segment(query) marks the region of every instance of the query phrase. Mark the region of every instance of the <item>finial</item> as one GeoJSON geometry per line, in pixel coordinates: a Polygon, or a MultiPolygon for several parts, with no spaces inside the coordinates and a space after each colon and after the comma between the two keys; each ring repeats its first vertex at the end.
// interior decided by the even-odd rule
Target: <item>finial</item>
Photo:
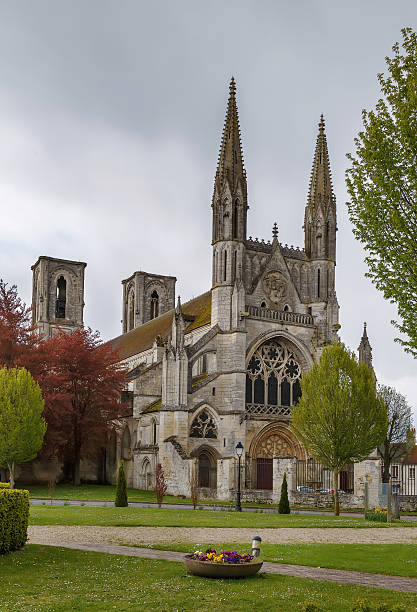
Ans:
{"type": "Polygon", "coordinates": [[[230,94],[233,95],[235,94],[236,88],[236,83],[234,77],[232,75],[229,87],[230,94]]]}
{"type": "Polygon", "coordinates": [[[367,324],[365,321],[364,324],[363,337],[367,337],[367,324]]]}
{"type": "Polygon", "coordinates": [[[319,129],[320,133],[324,133],[325,125],[324,117],[322,113],[320,117],[319,129]]]}
{"type": "Polygon", "coordinates": [[[181,301],[180,296],[178,296],[176,310],[176,314],[181,314],[182,310],[181,305],[181,301]]]}
{"type": "Polygon", "coordinates": [[[273,226],[272,233],[273,239],[277,239],[278,235],[278,227],[276,221],[273,226]]]}

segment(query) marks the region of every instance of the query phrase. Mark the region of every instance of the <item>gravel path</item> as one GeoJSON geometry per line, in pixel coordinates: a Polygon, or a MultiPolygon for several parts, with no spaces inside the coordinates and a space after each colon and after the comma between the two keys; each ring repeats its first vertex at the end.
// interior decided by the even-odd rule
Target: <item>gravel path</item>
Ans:
{"type": "Polygon", "coordinates": [[[274,529],[222,528],[148,527],[71,526],[70,526],[29,526],[29,543],[62,545],[67,544],[137,544],[166,544],[178,542],[212,543],[239,542],[244,543],[251,542],[253,535],[259,535],[265,543],[273,544],[294,543],[339,543],[388,544],[392,543],[417,544],[417,529],[411,528],[364,528],[360,529],[350,528],[278,528],[274,529]]]}

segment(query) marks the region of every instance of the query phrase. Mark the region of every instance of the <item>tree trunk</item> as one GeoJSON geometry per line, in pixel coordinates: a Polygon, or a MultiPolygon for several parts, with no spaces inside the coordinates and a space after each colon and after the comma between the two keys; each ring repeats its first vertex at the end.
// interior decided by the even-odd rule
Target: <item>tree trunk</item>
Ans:
{"type": "Polygon", "coordinates": [[[76,486],[80,486],[80,448],[76,446],[74,453],[73,475],[73,485],[76,486]]]}
{"type": "Polygon", "coordinates": [[[338,482],[338,477],[339,473],[336,469],[333,472],[333,479],[334,499],[334,514],[335,516],[339,516],[339,503],[338,482]]]}
{"type": "Polygon", "coordinates": [[[389,447],[388,449],[385,443],[384,448],[383,464],[382,482],[385,483],[389,483],[390,479],[390,458],[389,447]]]}
{"type": "Polygon", "coordinates": [[[14,475],[15,467],[15,463],[13,462],[10,464],[8,464],[9,472],[9,476],[10,488],[13,489],[14,489],[15,481],[14,475]]]}

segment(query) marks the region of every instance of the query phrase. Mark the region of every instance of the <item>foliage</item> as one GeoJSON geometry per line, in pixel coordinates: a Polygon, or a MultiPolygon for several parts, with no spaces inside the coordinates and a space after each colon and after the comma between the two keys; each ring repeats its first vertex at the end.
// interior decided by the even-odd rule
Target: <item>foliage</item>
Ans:
{"type": "Polygon", "coordinates": [[[127,486],[123,460],[121,460],[119,466],[118,471],[116,491],[115,504],[116,507],[127,507],[128,505],[127,490],[127,486]]]}
{"type": "Polygon", "coordinates": [[[417,34],[410,28],[403,28],[402,33],[403,40],[401,46],[397,42],[393,47],[393,56],[386,58],[387,74],[378,74],[382,96],[377,102],[374,110],[362,111],[363,129],[355,139],[355,152],[347,156],[351,162],[351,167],[347,170],[346,179],[350,200],[348,206],[350,219],[354,226],[354,234],[367,250],[368,276],[387,299],[396,304],[401,323],[392,322],[406,338],[397,338],[407,352],[417,356],[417,321],[415,314],[417,303],[417,169],[416,161],[417,141],[417,34]]]}
{"type": "Polygon", "coordinates": [[[284,473],[283,480],[281,488],[281,493],[278,511],[279,514],[290,514],[290,508],[288,496],[288,491],[286,473],[284,473]]]}
{"type": "Polygon", "coordinates": [[[312,456],[333,472],[334,506],[335,515],[339,514],[338,483],[338,475],[346,463],[361,461],[385,439],[387,428],[387,419],[385,407],[381,399],[377,396],[373,372],[367,364],[358,362],[354,354],[348,351],[338,339],[335,343],[325,348],[320,358],[303,377],[301,382],[302,396],[298,404],[293,408],[291,428],[312,456]]]}
{"type": "Polygon", "coordinates": [[[379,522],[387,522],[387,511],[384,509],[380,508],[376,508],[374,509],[370,509],[366,511],[364,516],[365,520],[379,522]]]}
{"type": "Polygon", "coordinates": [[[25,368],[15,368],[9,369],[5,367],[0,370],[0,466],[9,468],[11,489],[14,485],[14,474],[16,465],[34,459],[41,448],[46,429],[46,423],[42,415],[44,404],[39,386],[25,368]]]}
{"type": "Polygon", "coordinates": [[[155,470],[155,493],[158,505],[160,509],[165,494],[167,489],[167,484],[166,486],[162,464],[158,463],[155,470]]]}
{"type": "Polygon", "coordinates": [[[109,344],[102,344],[98,333],[88,329],[80,328],[68,334],[61,330],[50,339],[42,344],[47,345],[48,353],[44,368],[38,379],[46,394],[45,403],[45,417],[48,423],[48,432],[45,439],[44,452],[50,456],[56,456],[63,460],[70,461],[73,466],[73,484],[80,485],[80,459],[89,457],[105,446],[108,433],[121,426],[119,419],[126,415],[126,407],[119,401],[125,382],[125,370],[118,362],[118,357],[109,344]]]}
{"type": "Polygon", "coordinates": [[[159,561],[116,555],[29,544],[17,555],[8,555],[0,558],[1,606],[7,610],[71,610],[75,612],[99,612],[116,609],[121,611],[146,610],[179,610],[186,612],[198,610],[211,610],[215,607],[232,612],[262,609],[283,612],[297,612],[302,609],[303,602],[310,601],[337,612],[351,612],[352,607],[359,598],[368,602],[374,609],[384,603],[390,607],[400,604],[409,611],[415,609],[415,594],[320,581],[268,574],[244,580],[211,580],[195,577],[187,577],[181,564],[167,561],[159,561]]]}
{"type": "Polygon", "coordinates": [[[25,490],[13,490],[2,488],[0,491],[0,554],[4,554],[17,549],[23,546],[27,539],[27,532],[29,517],[29,493],[25,490]]]}
{"type": "Polygon", "coordinates": [[[388,422],[388,427],[386,436],[384,441],[378,448],[378,452],[382,459],[384,467],[382,477],[382,482],[389,482],[390,467],[392,463],[403,459],[412,449],[415,443],[414,437],[411,433],[412,420],[411,409],[404,396],[391,387],[383,385],[378,385],[378,392],[386,407],[388,422]]]}

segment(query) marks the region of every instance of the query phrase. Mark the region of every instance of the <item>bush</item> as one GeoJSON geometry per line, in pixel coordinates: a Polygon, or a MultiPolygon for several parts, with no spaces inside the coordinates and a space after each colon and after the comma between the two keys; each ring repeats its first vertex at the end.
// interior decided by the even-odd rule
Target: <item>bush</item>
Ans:
{"type": "Polygon", "coordinates": [[[0,482],[0,489],[9,489],[10,487],[10,483],[6,482],[0,482]]]}
{"type": "Polygon", "coordinates": [[[281,491],[281,495],[279,503],[278,512],[278,513],[283,514],[290,514],[290,507],[288,497],[288,491],[287,484],[286,473],[284,473],[283,482],[282,481],[281,491]]]}
{"type": "Polygon", "coordinates": [[[29,492],[26,490],[13,490],[2,487],[0,490],[0,554],[4,554],[22,547],[25,543],[27,539],[27,532],[29,517],[29,492]]]}
{"type": "Polygon", "coordinates": [[[167,486],[165,480],[162,466],[159,462],[156,466],[155,475],[155,491],[158,507],[160,508],[165,494],[167,490],[167,486]]]}
{"type": "Polygon", "coordinates": [[[128,507],[127,490],[127,486],[123,460],[121,460],[119,465],[117,481],[116,493],[115,506],[118,507],[128,507]]]}

